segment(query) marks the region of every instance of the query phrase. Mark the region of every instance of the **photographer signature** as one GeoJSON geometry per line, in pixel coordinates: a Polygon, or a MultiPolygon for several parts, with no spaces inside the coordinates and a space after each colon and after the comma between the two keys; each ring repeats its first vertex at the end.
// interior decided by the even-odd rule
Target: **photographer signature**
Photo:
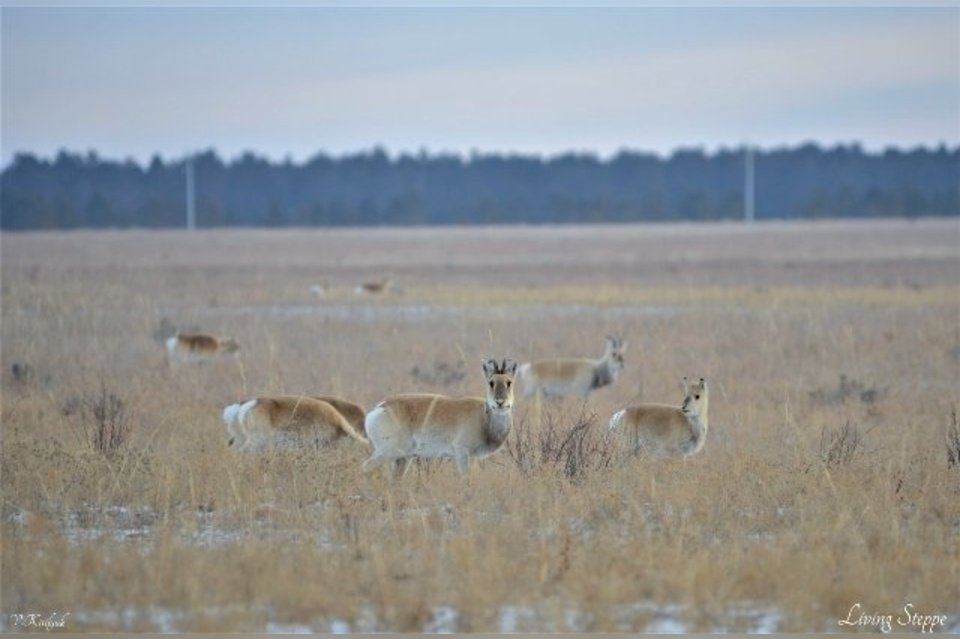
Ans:
{"type": "Polygon", "coordinates": [[[45,615],[40,613],[11,613],[9,617],[11,624],[14,628],[41,628],[47,631],[56,628],[65,628],[67,617],[72,613],[68,612],[61,613],[56,611],[45,615]]]}

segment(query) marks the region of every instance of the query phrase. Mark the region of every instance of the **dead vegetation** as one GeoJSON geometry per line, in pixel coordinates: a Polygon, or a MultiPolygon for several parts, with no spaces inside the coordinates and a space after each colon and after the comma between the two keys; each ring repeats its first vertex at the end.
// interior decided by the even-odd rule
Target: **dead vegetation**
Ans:
{"type": "Polygon", "coordinates": [[[131,424],[124,401],[114,393],[108,390],[105,381],[101,380],[98,391],[83,397],[72,397],[67,399],[61,411],[64,416],[70,418],[81,445],[88,445],[94,450],[108,457],[112,456],[126,444],[131,430],[131,424]]]}
{"type": "Polygon", "coordinates": [[[610,467],[617,453],[614,440],[605,424],[601,425],[596,414],[586,414],[583,409],[572,417],[556,410],[547,409],[539,420],[520,419],[504,447],[506,453],[524,476],[545,472],[556,472],[571,480],[576,480],[593,471],[601,471],[610,467]]]}
{"type": "Polygon", "coordinates": [[[945,446],[948,466],[960,468],[960,422],[958,418],[956,407],[951,410],[950,418],[945,431],[945,446]]]}
{"type": "Polygon", "coordinates": [[[268,232],[3,234],[2,358],[3,362],[0,587],[4,610],[71,610],[71,631],[261,631],[276,630],[640,631],[661,629],[818,631],[833,627],[856,600],[896,614],[907,600],[929,611],[957,615],[960,512],[958,388],[954,358],[958,293],[955,231],[936,221],[804,228],[713,229],[725,239],[716,243],[704,228],[516,229],[412,230],[401,237],[354,232],[268,232]],[[243,456],[229,449],[219,415],[224,405],[255,394],[333,393],[370,407],[388,394],[413,390],[480,395],[480,357],[588,354],[608,331],[631,339],[636,353],[615,385],[582,401],[517,402],[515,429],[504,450],[477,464],[463,482],[449,463],[420,464],[399,486],[358,469],[368,451],[359,443],[243,456]],[[712,380],[710,435],[703,453],[683,461],[646,459],[623,453],[605,429],[608,416],[630,401],[678,402],[677,378],[703,374],[712,380]],[[237,363],[169,370],[154,336],[163,318],[172,326],[203,326],[236,336],[243,348],[237,363]],[[333,291],[323,304],[302,305],[310,284],[325,276],[351,284],[369,275],[369,255],[384,255],[376,269],[402,277],[405,295],[371,299],[333,291]],[[893,275],[922,283],[922,291],[883,285],[893,275]],[[670,262],[669,251],[682,243],[686,262],[670,262]],[[368,243],[390,240],[396,251],[373,251],[368,243]],[[13,363],[31,367],[18,381],[13,363]]]}
{"type": "Polygon", "coordinates": [[[866,404],[872,404],[882,397],[884,393],[883,389],[873,385],[868,386],[857,380],[848,378],[847,375],[840,373],[837,385],[833,388],[822,388],[811,391],[810,396],[813,401],[829,404],[841,404],[850,399],[854,399],[866,404]]]}
{"type": "Polygon", "coordinates": [[[824,427],[821,433],[819,448],[820,459],[829,467],[834,467],[849,464],[857,454],[863,452],[862,435],[860,429],[848,420],[839,428],[824,427]]]}

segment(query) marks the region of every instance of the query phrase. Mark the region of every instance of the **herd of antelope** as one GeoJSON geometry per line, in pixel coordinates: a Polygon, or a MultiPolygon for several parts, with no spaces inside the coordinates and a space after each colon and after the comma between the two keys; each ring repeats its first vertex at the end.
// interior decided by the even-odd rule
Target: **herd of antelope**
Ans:
{"type": "MultiPolygon", "coordinates": [[[[471,459],[488,457],[503,445],[512,429],[515,383],[519,384],[523,397],[587,397],[592,391],[614,384],[624,367],[625,341],[607,336],[605,351],[600,358],[551,358],[519,364],[511,359],[486,359],[481,362],[485,380],[485,397],[453,397],[430,393],[400,394],[385,398],[368,412],[360,405],[335,396],[263,396],[226,406],[222,415],[231,447],[241,451],[258,451],[285,443],[310,443],[323,446],[348,437],[374,449],[362,467],[367,471],[391,462],[395,477],[402,478],[411,459],[452,458],[461,474],[466,473],[471,459]]],[[[609,420],[609,429],[621,432],[624,440],[635,451],[662,457],[686,457],[702,450],[708,430],[708,385],[703,377],[691,384],[684,376],[682,381],[683,401],[679,406],[649,403],[634,404],[617,411],[609,420]]],[[[204,361],[223,355],[238,356],[240,347],[233,339],[200,334],[177,334],[167,340],[166,345],[171,365],[204,361]]]]}

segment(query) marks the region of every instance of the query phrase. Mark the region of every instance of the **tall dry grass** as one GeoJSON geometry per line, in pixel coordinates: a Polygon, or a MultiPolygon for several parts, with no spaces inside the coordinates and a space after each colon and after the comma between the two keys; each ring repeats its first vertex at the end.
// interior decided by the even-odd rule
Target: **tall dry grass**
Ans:
{"type": "Polygon", "coordinates": [[[956,230],[940,221],[912,225],[775,228],[738,235],[727,227],[714,231],[740,251],[713,248],[709,227],[693,228],[701,245],[678,261],[670,250],[676,230],[625,231],[633,246],[604,231],[522,230],[531,248],[520,257],[488,247],[511,241],[505,230],[404,232],[396,236],[355,234],[211,233],[185,243],[179,234],[4,235],[2,242],[2,612],[69,610],[73,630],[264,630],[271,623],[306,625],[321,632],[342,621],[354,630],[645,630],[667,613],[696,630],[756,629],[756,615],[775,613],[780,630],[832,630],[854,602],[896,614],[907,601],[926,611],[960,612],[960,466],[948,463],[959,397],[958,259],[942,252],[943,235],[956,230]],[[370,406],[389,393],[414,390],[481,393],[480,357],[600,354],[605,333],[618,333],[632,342],[621,380],[588,399],[517,404],[515,431],[504,450],[475,467],[466,483],[444,462],[419,463],[399,485],[358,469],[367,452],[351,441],[331,450],[284,450],[244,456],[228,449],[219,413],[224,404],[260,393],[331,392],[370,406]],[[678,402],[681,375],[707,376],[711,381],[710,432],[704,453],[683,462],[626,455],[605,428],[610,413],[631,400],[678,402]],[[235,336],[244,347],[240,360],[170,370],[158,341],[162,321],[235,336]],[[348,292],[355,281],[385,269],[395,274],[399,291],[377,299],[356,299],[348,292]],[[329,300],[311,300],[308,285],[324,278],[334,283],[329,300]],[[427,265],[423,249],[445,241],[450,252],[427,265]],[[843,255],[823,251],[834,244],[848,247],[843,255]]]}

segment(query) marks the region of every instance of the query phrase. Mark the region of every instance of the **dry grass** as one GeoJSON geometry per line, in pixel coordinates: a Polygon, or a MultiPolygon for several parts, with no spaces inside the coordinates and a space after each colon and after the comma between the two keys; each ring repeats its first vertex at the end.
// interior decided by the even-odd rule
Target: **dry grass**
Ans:
{"type": "Polygon", "coordinates": [[[907,601],[924,611],[960,614],[960,466],[948,463],[957,435],[960,289],[955,222],[922,221],[761,227],[749,230],[720,226],[502,230],[286,232],[114,233],[3,235],[2,287],[2,612],[69,610],[72,630],[260,630],[296,623],[324,632],[342,622],[357,630],[644,630],[675,617],[689,630],[756,629],[771,619],[782,630],[830,630],[855,601],[874,611],[899,612],[907,601]],[[260,392],[338,393],[369,406],[390,393],[414,390],[479,394],[481,357],[599,354],[607,332],[631,340],[624,377],[589,400],[518,405],[516,430],[506,448],[475,468],[465,484],[448,463],[419,464],[400,486],[359,471],[367,452],[356,446],[242,456],[228,450],[219,414],[225,404],[260,392]],[[631,400],[679,401],[678,379],[685,374],[711,379],[711,428],[704,453],[680,463],[624,455],[606,433],[608,415],[631,400]],[[170,371],[157,338],[170,329],[164,322],[235,336],[244,347],[240,360],[170,371]],[[351,287],[382,272],[393,273],[398,290],[375,299],[353,297],[351,287]],[[324,279],[333,285],[329,297],[317,302],[308,286],[324,279]]]}

